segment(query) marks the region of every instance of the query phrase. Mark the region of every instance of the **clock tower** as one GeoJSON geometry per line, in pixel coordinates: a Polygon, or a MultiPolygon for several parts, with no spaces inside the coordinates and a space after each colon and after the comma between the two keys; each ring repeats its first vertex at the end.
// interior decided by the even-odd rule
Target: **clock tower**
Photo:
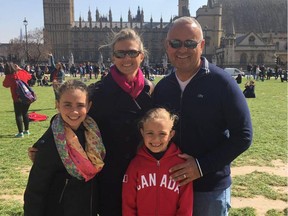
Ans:
{"type": "Polygon", "coordinates": [[[69,51],[71,40],[71,28],[74,23],[74,0],[43,0],[44,20],[44,32],[46,41],[52,45],[52,50],[56,50],[53,54],[57,60],[58,59],[65,60],[67,57],[67,48],[69,51]]]}

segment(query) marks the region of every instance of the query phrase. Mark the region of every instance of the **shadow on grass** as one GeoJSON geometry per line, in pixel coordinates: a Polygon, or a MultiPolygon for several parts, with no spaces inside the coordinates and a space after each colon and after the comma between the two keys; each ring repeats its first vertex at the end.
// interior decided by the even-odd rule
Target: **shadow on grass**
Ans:
{"type": "Polygon", "coordinates": [[[8,134],[6,135],[5,133],[4,135],[0,135],[0,139],[3,138],[12,138],[16,140],[19,139],[23,139],[21,138],[16,138],[14,133],[14,135],[8,134]]]}
{"type": "MultiPolygon", "coordinates": [[[[55,110],[55,108],[49,108],[45,109],[29,109],[28,113],[29,112],[38,112],[46,110],[55,110]]],[[[7,110],[3,112],[14,113],[14,110],[7,110]]]]}

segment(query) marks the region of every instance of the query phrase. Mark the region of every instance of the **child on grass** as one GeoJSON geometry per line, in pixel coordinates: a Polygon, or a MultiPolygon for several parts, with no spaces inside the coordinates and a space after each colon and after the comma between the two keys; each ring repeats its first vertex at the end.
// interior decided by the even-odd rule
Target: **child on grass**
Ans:
{"type": "Polygon", "coordinates": [[[139,128],[143,138],[144,144],[139,150],[136,156],[131,162],[123,178],[122,203],[122,216],[129,216],[154,215],[187,216],[191,216],[193,207],[192,205],[193,197],[192,182],[183,186],[179,187],[178,183],[169,178],[169,169],[175,165],[183,162],[183,160],[177,155],[181,153],[179,149],[171,140],[175,133],[173,127],[177,116],[170,114],[165,108],[154,108],[146,113],[146,114],[139,123],[139,128]]]}
{"type": "Polygon", "coordinates": [[[24,197],[24,215],[27,216],[85,216],[96,215],[97,206],[96,193],[97,186],[95,179],[96,174],[100,171],[104,164],[103,162],[105,151],[97,124],[87,113],[91,105],[88,94],[87,86],[79,80],[69,80],[59,87],[59,93],[56,104],[59,113],[54,116],[51,121],[51,125],[41,138],[32,146],[37,148],[37,152],[30,173],[24,197]]]}

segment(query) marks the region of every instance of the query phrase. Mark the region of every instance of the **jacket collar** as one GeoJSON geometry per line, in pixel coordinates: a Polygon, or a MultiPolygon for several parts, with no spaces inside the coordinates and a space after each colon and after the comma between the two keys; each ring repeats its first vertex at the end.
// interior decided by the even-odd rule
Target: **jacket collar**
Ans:
{"type": "Polygon", "coordinates": [[[202,55],[201,60],[201,66],[196,76],[196,77],[201,76],[205,74],[206,74],[206,75],[210,73],[209,64],[208,60],[204,57],[202,55]]]}
{"type": "MultiPolygon", "coordinates": [[[[208,75],[210,73],[209,64],[208,60],[204,57],[202,55],[201,60],[201,65],[198,72],[193,79],[204,76],[204,75],[208,75]]],[[[172,76],[167,76],[170,77],[176,81],[178,82],[176,76],[176,72],[174,72],[170,75],[172,76]]]]}

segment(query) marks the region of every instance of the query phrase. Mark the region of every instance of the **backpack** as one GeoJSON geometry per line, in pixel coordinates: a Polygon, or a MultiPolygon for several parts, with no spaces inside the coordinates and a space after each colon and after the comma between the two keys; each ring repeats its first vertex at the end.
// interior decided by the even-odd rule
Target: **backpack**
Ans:
{"type": "Polygon", "coordinates": [[[24,82],[22,80],[16,79],[16,83],[17,89],[16,87],[16,92],[18,96],[18,100],[23,103],[25,104],[29,104],[33,103],[37,99],[35,94],[31,87],[30,87],[24,82]]]}

